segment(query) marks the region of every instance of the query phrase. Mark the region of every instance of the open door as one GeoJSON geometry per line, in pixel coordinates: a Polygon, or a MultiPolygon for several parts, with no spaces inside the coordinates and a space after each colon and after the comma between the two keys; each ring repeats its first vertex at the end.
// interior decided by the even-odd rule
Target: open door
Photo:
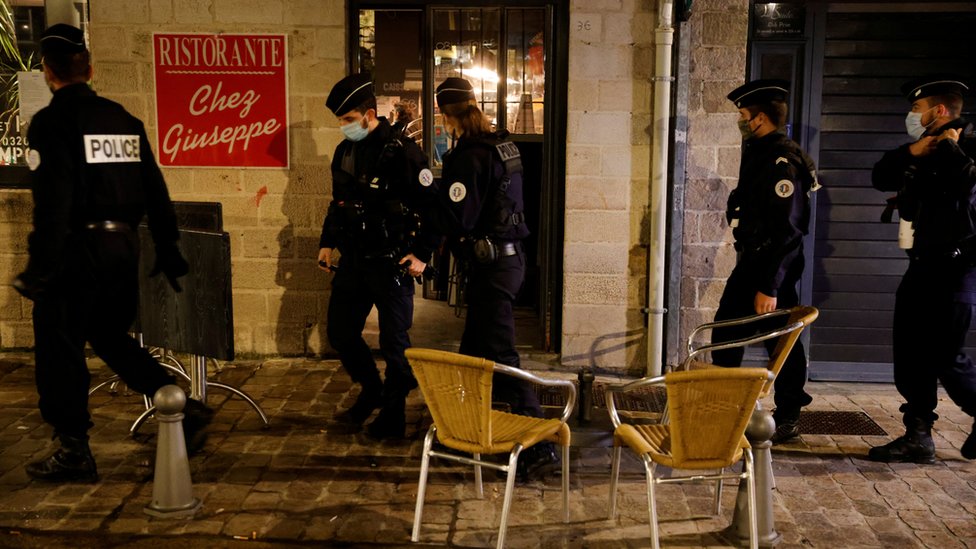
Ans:
{"type": "MultiPolygon", "coordinates": [[[[525,283],[516,303],[517,342],[523,350],[557,353],[561,330],[562,226],[562,178],[565,150],[565,117],[556,114],[565,111],[565,69],[553,66],[555,7],[552,2],[513,2],[509,5],[471,6],[460,8],[442,2],[403,2],[394,10],[368,2],[352,2],[350,42],[352,71],[372,73],[375,81],[379,112],[395,122],[398,116],[427,155],[434,175],[439,176],[442,156],[452,144],[444,133],[433,95],[436,85],[447,77],[460,76],[471,81],[481,108],[499,128],[507,128],[523,157],[526,218],[532,235],[524,241],[528,266],[525,283]],[[551,74],[563,75],[558,87],[551,74]]],[[[411,333],[415,346],[429,339],[426,333],[430,326],[443,326],[454,313],[449,276],[453,263],[446,253],[434,260],[442,277],[424,286],[423,299],[417,299],[414,327],[411,333]],[[435,301],[441,305],[420,302],[435,301]]],[[[455,343],[429,333],[435,347],[449,348],[455,343]]]]}

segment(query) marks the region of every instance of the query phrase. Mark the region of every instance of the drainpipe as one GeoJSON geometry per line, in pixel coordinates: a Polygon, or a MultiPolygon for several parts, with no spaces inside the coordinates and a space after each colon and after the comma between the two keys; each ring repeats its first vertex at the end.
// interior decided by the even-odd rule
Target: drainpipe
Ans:
{"type": "Polygon", "coordinates": [[[671,83],[671,66],[673,35],[673,0],[658,0],[658,25],[655,31],[655,60],[653,119],[649,224],[650,228],[649,241],[647,288],[648,303],[647,364],[646,375],[660,375],[662,370],[663,336],[665,325],[665,269],[667,202],[668,191],[667,186],[671,83]]]}

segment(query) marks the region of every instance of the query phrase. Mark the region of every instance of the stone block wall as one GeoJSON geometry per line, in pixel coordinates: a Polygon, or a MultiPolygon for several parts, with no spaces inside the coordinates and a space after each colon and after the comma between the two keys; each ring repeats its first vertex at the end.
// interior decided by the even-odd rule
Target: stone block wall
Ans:
{"type": "MultiPolygon", "coordinates": [[[[332,183],[328,168],[335,145],[343,138],[323,103],[332,84],[345,75],[345,2],[341,0],[99,0],[90,2],[90,44],[94,68],[93,86],[99,94],[117,101],[145,122],[151,143],[156,144],[152,44],[152,32],[270,33],[287,35],[289,109],[290,165],[289,169],[163,169],[173,200],[222,202],[225,229],[231,236],[235,316],[235,347],[240,354],[289,354],[320,351],[325,345],[324,323],[327,294],[326,276],[315,267],[320,229],[332,183]]],[[[7,281],[22,268],[26,260],[24,245],[29,228],[31,203],[29,192],[1,191],[0,233],[8,244],[0,252],[0,277],[7,281]]],[[[0,348],[33,346],[29,304],[5,286],[0,289],[0,348]]]]}
{"type": "Polygon", "coordinates": [[[562,356],[563,364],[570,367],[587,365],[603,369],[643,372],[646,360],[645,323],[641,309],[646,303],[647,239],[646,217],[649,197],[652,85],[656,2],[647,0],[575,0],[571,3],[570,22],[567,143],[562,356]]]}
{"type": "Polygon", "coordinates": [[[0,270],[0,348],[25,348],[33,345],[33,331],[31,321],[31,302],[21,297],[8,283],[26,266],[27,239],[30,229],[32,202],[30,192],[26,190],[5,190],[0,190],[0,270]]]}
{"type": "Polygon", "coordinates": [[[731,243],[731,233],[724,215],[728,194],[737,183],[741,146],[741,138],[736,125],[738,113],[733,104],[726,99],[727,93],[743,83],[746,70],[746,48],[749,2],[745,0],[700,0],[695,2],[692,18],[685,26],[685,30],[691,33],[689,93],[687,150],[685,186],[682,294],[680,306],[682,342],[695,326],[712,320],[727,278],[735,263],[735,253],[731,243]]]}

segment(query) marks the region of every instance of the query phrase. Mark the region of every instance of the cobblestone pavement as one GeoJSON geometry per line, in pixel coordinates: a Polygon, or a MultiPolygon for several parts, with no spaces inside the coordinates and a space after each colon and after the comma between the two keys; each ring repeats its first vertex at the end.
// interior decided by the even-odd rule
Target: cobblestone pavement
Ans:
{"type": "MultiPolygon", "coordinates": [[[[141,398],[120,388],[116,395],[103,388],[91,397],[95,426],[90,433],[101,479],[97,484],[49,484],[28,480],[22,465],[51,451],[50,431],[37,412],[30,354],[3,354],[0,363],[0,547],[406,547],[410,546],[493,547],[504,484],[487,473],[485,500],[475,499],[469,469],[433,462],[420,545],[408,543],[419,470],[420,436],[404,441],[376,443],[359,434],[342,434],[330,420],[335,411],[350,405],[356,394],[335,360],[288,359],[226,364],[213,377],[249,392],[263,407],[272,422],[267,430],[245,401],[213,389],[208,400],[218,411],[205,452],[190,461],[194,495],[202,500],[202,508],[193,519],[156,519],[143,513],[151,499],[156,424],[149,420],[135,437],[127,435],[132,421],[143,410],[141,398]]],[[[976,463],[962,459],[958,451],[972,424],[943,394],[936,434],[939,462],[931,466],[878,464],[863,459],[868,447],[887,441],[886,437],[804,435],[799,441],[773,449],[777,488],[774,494],[775,524],[784,537],[779,547],[891,547],[976,548],[976,463]]],[[[560,494],[558,479],[516,487],[507,545],[520,548],[607,547],[649,547],[643,473],[636,458],[625,458],[617,520],[605,519],[610,459],[607,447],[573,447],[570,525],[558,521],[560,494]]],[[[659,490],[662,538],[664,547],[731,547],[720,533],[730,520],[736,487],[726,488],[722,516],[710,517],[712,487],[702,485],[665,485],[659,490]]],[[[901,435],[897,393],[891,385],[810,383],[816,410],[863,410],[892,435],[901,435]]],[[[409,435],[424,429],[429,419],[416,392],[408,402],[409,435]]],[[[92,363],[94,379],[105,379],[108,370],[92,363]]]]}

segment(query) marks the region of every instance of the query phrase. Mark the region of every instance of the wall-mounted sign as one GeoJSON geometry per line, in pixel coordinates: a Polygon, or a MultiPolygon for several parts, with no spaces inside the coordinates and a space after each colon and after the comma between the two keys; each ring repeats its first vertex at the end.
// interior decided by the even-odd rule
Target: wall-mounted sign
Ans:
{"type": "Polygon", "coordinates": [[[279,168],[287,167],[289,158],[288,133],[287,55],[285,35],[251,34],[171,34],[155,33],[153,37],[158,138],[156,154],[161,165],[191,167],[246,167],[279,168]]]}
{"type": "Polygon", "coordinates": [[[754,31],[754,37],[769,39],[799,37],[803,36],[805,28],[805,8],[802,4],[780,3],[756,3],[754,7],[753,27],[754,31]]]}

